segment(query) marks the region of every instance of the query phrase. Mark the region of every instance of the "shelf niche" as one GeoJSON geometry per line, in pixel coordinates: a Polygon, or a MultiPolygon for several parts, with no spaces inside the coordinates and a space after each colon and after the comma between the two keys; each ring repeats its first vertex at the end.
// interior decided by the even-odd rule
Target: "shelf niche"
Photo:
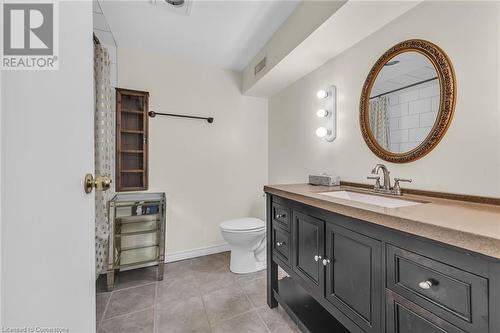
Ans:
{"type": "Polygon", "coordinates": [[[129,191],[139,191],[148,189],[148,117],[149,93],[144,91],[116,88],[116,192],[129,191]]]}

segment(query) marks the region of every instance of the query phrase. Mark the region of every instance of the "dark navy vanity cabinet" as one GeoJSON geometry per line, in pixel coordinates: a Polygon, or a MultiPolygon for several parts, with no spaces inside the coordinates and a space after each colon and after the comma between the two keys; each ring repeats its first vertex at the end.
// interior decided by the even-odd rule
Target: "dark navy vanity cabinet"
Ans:
{"type": "Polygon", "coordinates": [[[444,244],[310,206],[274,195],[267,194],[268,262],[267,274],[268,282],[268,305],[273,308],[280,303],[304,332],[437,333],[449,332],[500,333],[500,263],[495,259],[444,244]],[[289,276],[278,280],[278,264],[289,276]]]}

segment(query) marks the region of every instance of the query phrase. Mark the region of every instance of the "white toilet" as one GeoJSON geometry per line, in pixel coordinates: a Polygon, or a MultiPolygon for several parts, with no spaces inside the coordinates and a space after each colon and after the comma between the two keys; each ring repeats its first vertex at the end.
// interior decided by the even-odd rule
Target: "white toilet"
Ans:
{"type": "Polygon", "coordinates": [[[246,218],[229,220],[221,223],[220,226],[222,236],[226,242],[230,245],[231,249],[230,264],[230,270],[235,273],[242,274],[255,272],[266,268],[266,224],[261,220],[257,218],[246,218]]]}

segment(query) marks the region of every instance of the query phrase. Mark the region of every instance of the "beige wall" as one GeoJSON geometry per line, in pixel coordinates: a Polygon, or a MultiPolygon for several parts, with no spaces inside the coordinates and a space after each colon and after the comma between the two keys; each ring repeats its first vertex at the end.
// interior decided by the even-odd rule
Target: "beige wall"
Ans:
{"type": "Polygon", "coordinates": [[[240,91],[241,78],[238,73],[185,62],[137,50],[118,48],[118,86],[150,91],[150,109],[159,112],[212,116],[216,118],[212,125],[200,120],[189,120],[159,116],[150,120],[150,191],[164,191],[167,197],[167,256],[183,251],[223,244],[218,227],[221,221],[237,217],[252,216],[264,218],[264,204],[261,187],[267,182],[267,132],[267,99],[243,96],[240,91]]]}
{"type": "Polygon", "coordinates": [[[445,50],[454,64],[458,84],[456,112],[450,128],[441,143],[428,155],[419,161],[402,165],[387,163],[394,176],[413,178],[412,188],[493,196],[500,196],[500,107],[498,103],[500,54],[500,3],[458,2],[426,2],[415,8],[273,97],[269,100],[269,177],[271,183],[304,182],[308,174],[316,172],[331,172],[348,181],[367,182],[366,176],[375,164],[382,161],[369,150],[361,137],[358,120],[359,96],[366,76],[373,64],[384,51],[401,40],[412,38],[422,38],[434,42],[445,50]],[[314,93],[319,89],[332,84],[338,87],[338,137],[332,144],[315,137],[315,130],[320,123],[314,114],[319,105],[314,93]]]}

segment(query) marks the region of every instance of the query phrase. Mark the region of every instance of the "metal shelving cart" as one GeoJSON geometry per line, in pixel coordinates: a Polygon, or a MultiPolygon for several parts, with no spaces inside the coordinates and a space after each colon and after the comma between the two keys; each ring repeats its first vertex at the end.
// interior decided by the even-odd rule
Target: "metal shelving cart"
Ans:
{"type": "Polygon", "coordinates": [[[163,275],[165,251],[165,215],[166,199],[164,193],[118,193],[109,203],[109,218],[110,222],[107,285],[108,290],[112,290],[114,286],[115,271],[120,270],[125,270],[156,265],[158,266],[157,276],[159,281],[163,279],[163,275]]]}

